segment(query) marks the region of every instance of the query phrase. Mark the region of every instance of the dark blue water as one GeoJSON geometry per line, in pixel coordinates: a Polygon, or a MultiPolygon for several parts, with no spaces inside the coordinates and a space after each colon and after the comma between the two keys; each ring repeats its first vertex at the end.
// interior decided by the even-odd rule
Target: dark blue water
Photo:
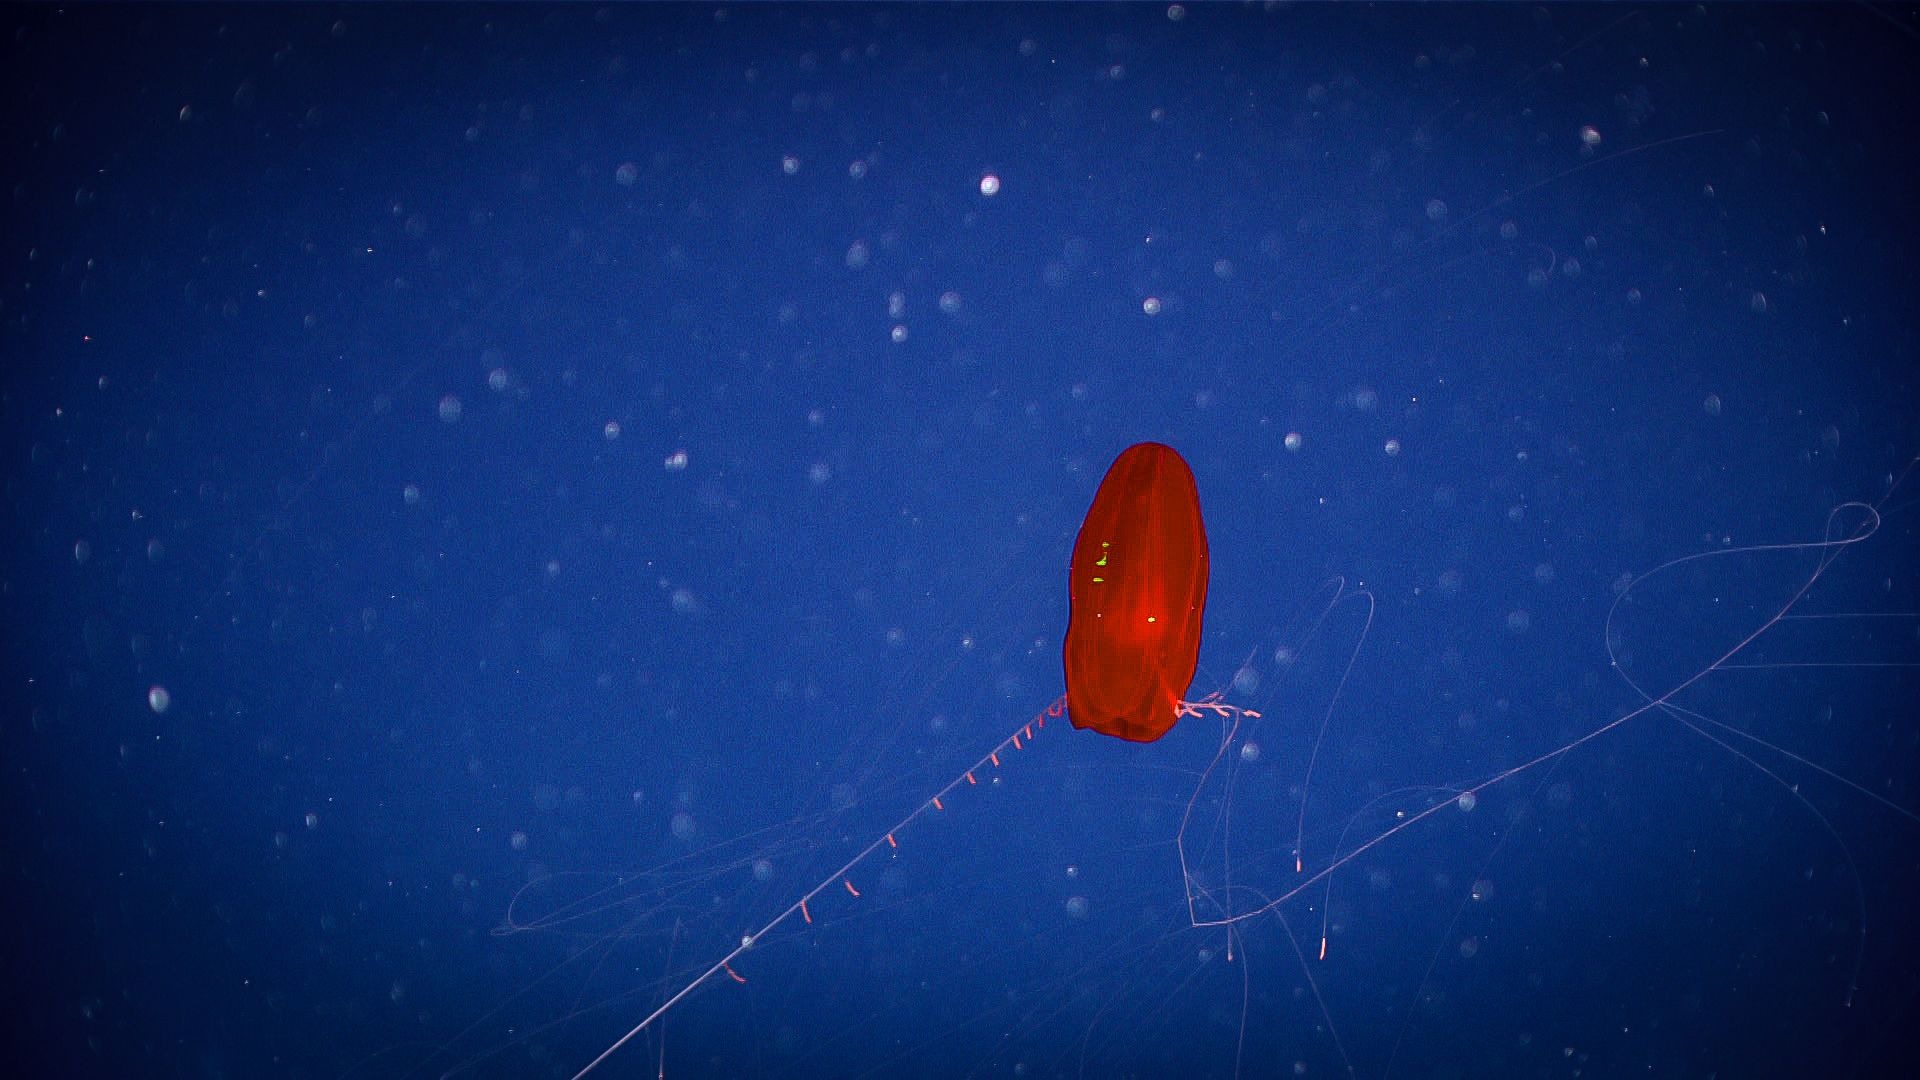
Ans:
{"type": "Polygon", "coordinates": [[[1917,476],[1895,483],[1919,450],[1911,136],[1920,118],[1913,12],[1846,8],[578,7],[18,7],[8,14],[4,319],[5,1023],[18,1076],[566,1077],[825,880],[829,884],[592,1074],[678,1077],[1909,1076],[1920,992],[1917,476]],[[1067,553],[1097,481],[1121,448],[1152,438],[1193,463],[1212,540],[1212,597],[1195,688],[1263,715],[1232,732],[1202,717],[1143,747],[1050,723],[843,875],[832,873],[1060,696],[1067,553]]]}

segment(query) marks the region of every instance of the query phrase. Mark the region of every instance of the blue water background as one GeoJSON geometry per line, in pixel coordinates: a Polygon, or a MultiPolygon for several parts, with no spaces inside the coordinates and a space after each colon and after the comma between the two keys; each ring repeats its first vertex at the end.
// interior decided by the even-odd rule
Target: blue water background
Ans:
{"type": "Polygon", "coordinates": [[[566,1077],[824,880],[828,888],[684,998],[594,1075],[1017,1077],[1901,1076],[1916,1062],[1920,775],[1915,547],[1916,456],[1914,135],[1920,114],[1914,14],[1849,7],[470,7],[21,7],[8,10],[3,327],[6,1008],[13,1076],[566,1077]],[[1059,696],[1067,551],[1104,467],[1128,444],[1175,444],[1195,469],[1212,539],[1212,598],[1194,691],[1261,711],[1208,775],[1222,725],[1194,718],[1148,747],[1029,722],[1059,696]],[[1822,552],[1801,548],[1662,565],[1701,552],[1849,537],[1869,521],[1886,517],[1797,600],[1785,622],[1675,697],[1697,720],[1650,711],[1457,804],[1457,793],[1580,739],[1645,703],[1613,663],[1659,696],[1715,664],[1814,577],[1822,552]],[[841,878],[831,873],[1018,730],[1021,746],[841,878]],[[1255,913],[1398,820],[1446,804],[1298,895],[1255,913]]]}

